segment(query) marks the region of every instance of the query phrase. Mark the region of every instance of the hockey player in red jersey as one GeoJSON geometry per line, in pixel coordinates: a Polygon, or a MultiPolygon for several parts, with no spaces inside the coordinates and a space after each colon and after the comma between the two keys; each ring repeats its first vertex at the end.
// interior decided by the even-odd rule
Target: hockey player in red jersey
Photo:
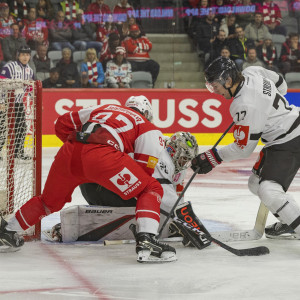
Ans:
{"type": "Polygon", "coordinates": [[[2,219],[0,229],[0,239],[8,241],[13,246],[20,246],[22,242],[15,232],[21,230],[25,230],[45,216],[62,209],[66,202],[70,202],[72,193],[77,186],[86,182],[95,182],[114,192],[126,200],[137,196],[136,215],[138,227],[136,250],[139,262],[159,261],[159,262],[176,260],[175,249],[159,242],[153,237],[157,234],[160,217],[160,206],[163,190],[160,184],[152,175],[161,152],[164,148],[162,133],[150,122],[152,118],[152,106],[145,96],[133,96],[127,100],[125,106],[109,105],[91,107],[75,112],[69,112],[58,118],[55,126],[56,134],[64,143],[57,154],[49,172],[42,195],[34,197],[22,206],[8,223],[2,219]]]}
{"type": "MultiPolygon", "coordinates": [[[[175,217],[186,223],[193,224],[193,227],[199,228],[206,233],[208,232],[200,220],[195,214],[189,201],[183,203],[183,197],[173,214],[171,211],[174,205],[183,189],[183,182],[186,175],[186,170],[190,165],[191,161],[198,153],[198,145],[195,137],[188,132],[177,132],[169,138],[165,137],[165,142],[166,146],[160,156],[154,172],[153,177],[157,179],[162,186],[164,191],[160,209],[161,214],[160,227],[164,222],[166,218],[170,213],[175,217]]],[[[111,224],[109,234],[102,231],[103,235],[98,235],[99,231],[94,232],[95,226],[95,221],[88,216],[76,209],[76,221],[79,226],[68,226],[70,213],[61,214],[61,223],[55,225],[48,234],[54,241],[69,241],[71,236],[76,242],[76,239],[81,240],[80,231],[79,227],[84,227],[86,234],[91,241],[96,241],[111,234],[111,236],[115,230],[118,237],[120,233],[120,223],[116,222],[113,226],[114,221],[119,220],[121,215],[125,216],[130,214],[128,209],[118,210],[117,216],[112,214],[108,219],[101,218],[98,222],[97,228],[104,228],[106,224],[111,224]]],[[[89,205],[95,205],[108,208],[119,207],[136,207],[136,199],[123,200],[120,196],[95,183],[86,183],[79,186],[82,194],[89,205]]],[[[209,246],[210,242],[201,238],[197,233],[187,227],[184,229],[182,224],[178,221],[174,220],[169,226],[169,231],[166,225],[164,234],[171,237],[180,235],[183,236],[183,245],[188,246],[192,245],[200,249],[209,246]]],[[[127,222],[125,227],[128,228],[127,222]]]]}

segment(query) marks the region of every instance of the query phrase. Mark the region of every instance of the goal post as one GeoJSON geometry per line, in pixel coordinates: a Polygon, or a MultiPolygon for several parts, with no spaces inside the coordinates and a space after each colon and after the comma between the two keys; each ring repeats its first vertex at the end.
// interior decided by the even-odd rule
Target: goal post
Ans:
{"type": "MultiPolygon", "coordinates": [[[[25,203],[34,196],[41,194],[42,140],[42,86],[41,81],[9,79],[0,79],[0,171],[1,175],[0,180],[0,213],[7,219],[12,215],[25,203]]],[[[40,239],[41,229],[41,222],[24,232],[24,236],[26,240],[40,239]]]]}

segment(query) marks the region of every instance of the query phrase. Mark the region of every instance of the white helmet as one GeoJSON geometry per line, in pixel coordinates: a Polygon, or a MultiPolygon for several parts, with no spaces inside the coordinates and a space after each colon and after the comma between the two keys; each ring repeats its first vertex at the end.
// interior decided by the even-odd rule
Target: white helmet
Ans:
{"type": "Polygon", "coordinates": [[[145,118],[151,122],[153,117],[152,105],[151,104],[147,98],[145,96],[141,95],[142,96],[132,96],[129,98],[127,100],[125,104],[126,107],[129,107],[138,110],[145,118]]]}
{"type": "Polygon", "coordinates": [[[175,168],[175,173],[177,173],[184,169],[188,168],[190,162],[198,153],[198,145],[195,137],[188,132],[177,132],[171,136],[166,142],[166,150],[170,155],[174,164],[175,168]]]}

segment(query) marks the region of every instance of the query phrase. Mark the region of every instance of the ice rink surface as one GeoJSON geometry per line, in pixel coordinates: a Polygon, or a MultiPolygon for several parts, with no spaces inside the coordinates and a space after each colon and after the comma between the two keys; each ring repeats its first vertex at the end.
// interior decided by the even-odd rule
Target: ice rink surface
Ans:
{"type": "MultiPolygon", "coordinates": [[[[136,262],[135,244],[108,246],[92,243],[70,244],[52,244],[44,240],[37,242],[27,242],[18,253],[0,253],[0,299],[142,299],[185,299],[214,299],[230,300],[255,299],[271,300],[278,299],[300,299],[300,240],[269,240],[264,237],[258,241],[236,242],[227,243],[232,247],[239,248],[255,247],[263,245],[269,247],[271,254],[255,257],[238,257],[214,244],[202,250],[186,248],[179,242],[171,243],[177,250],[178,262],[159,264],[141,264],[136,262]]],[[[247,189],[247,182],[252,166],[256,159],[257,152],[248,159],[222,164],[208,175],[197,175],[186,193],[185,199],[191,201],[195,212],[210,231],[234,229],[253,229],[254,223],[260,200],[247,189]]],[[[45,182],[56,148],[43,149],[43,182],[45,182]]],[[[289,190],[300,204],[300,176],[298,174],[289,190]]],[[[42,225],[44,230],[59,222],[59,213],[44,218],[42,225]]],[[[73,195],[72,205],[85,204],[77,188],[73,195]]],[[[269,215],[267,224],[273,223],[276,219],[269,215]]],[[[189,171],[186,182],[193,172],[189,171]]]]}

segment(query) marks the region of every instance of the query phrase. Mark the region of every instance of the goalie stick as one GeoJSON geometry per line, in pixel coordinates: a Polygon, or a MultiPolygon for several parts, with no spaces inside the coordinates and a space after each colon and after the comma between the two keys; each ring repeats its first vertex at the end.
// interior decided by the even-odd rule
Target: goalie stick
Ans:
{"type": "MultiPolygon", "coordinates": [[[[136,243],[136,240],[104,240],[104,246],[118,245],[125,244],[131,244],[136,243]]],[[[173,237],[169,238],[164,238],[158,240],[161,242],[182,242],[182,237],[173,237]]]]}
{"type": "Polygon", "coordinates": [[[263,255],[271,253],[270,252],[268,248],[264,246],[260,246],[252,248],[241,249],[237,249],[229,246],[211,236],[210,234],[206,234],[202,231],[198,229],[176,217],[175,216],[174,220],[179,223],[183,226],[187,228],[187,230],[191,230],[195,232],[201,236],[214,243],[224,249],[238,256],[258,256],[263,255]]]}
{"type": "Polygon", "coordinates": [[[212,232],[211,235],[215,238],[219,239],[223,242],[238,241],[246,241],[257,240],[261,238],[263,236],[266,222],[267,220],[269,210],[266,207],[263,203],[261,203],[258,210],[255,223],[254,228],[249,230],[242,230],[226,231],[212,232]]]}
{"type": "MultiPolygon", "coordinates": [[[[258,240],[263,236],[266,222],[269,210],[265,206],[263,203],[261,203],[258,210],[255,224],[253,229],[247,230],[225,231],[211,232],[212,237],[217,239],[222,242],[243,241],[247,241],[258,240]]],[[[104,240],[104,245],[113,245],[128,244],[135,243],[135,240],[104,240]]],[[[170,238],[165,238],[159,240],[165,242],[180,242],[184,239],[181,237],[174,237],[170,238]]]]}
{"type": "MultiPolygon", "coordinates": [[[[167,223],[174,213],[174,211],[180,201],[184,195],[185,192],[193,180],[196,175],[197,175],[200,168],[200,167],[196,169],[196,170],[184,188],[174,205],[170,211],[161,228],[157,236],[157,240],[161,235],[163,230],[167,223]]],[[[231,128],[235,123],[235,121],[233,121],[230,125],[218,140],[215,144],[212,149],[216,148],[216,147],[224,137],[231,128]]]]}

